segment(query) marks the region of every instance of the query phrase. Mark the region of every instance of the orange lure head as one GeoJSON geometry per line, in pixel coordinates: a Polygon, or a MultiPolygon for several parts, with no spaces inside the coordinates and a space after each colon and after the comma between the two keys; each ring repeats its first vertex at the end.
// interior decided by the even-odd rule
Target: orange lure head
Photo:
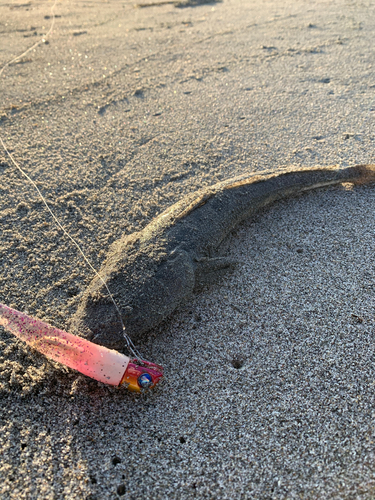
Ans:
{"type": "Polygon", "coordinates": [[[163,376],[163,368],[159,365],[147,361],[134,359],[129,362],[126,370],[120,383],[120,385],[126,384],[128,389],[132,391],[137,392],[155,387],[155,386],[163,376]]]}

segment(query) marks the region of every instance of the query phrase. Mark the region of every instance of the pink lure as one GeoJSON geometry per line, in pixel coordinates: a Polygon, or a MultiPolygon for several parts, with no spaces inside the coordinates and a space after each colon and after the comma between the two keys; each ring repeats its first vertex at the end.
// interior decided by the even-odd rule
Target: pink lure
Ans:
{"type": "Polygon", "coordinates": [[[48,357],[103,383],[116,386],[126,384],[130,390],[139,391],[143,388],[153,388],[163,375],[163,369],[158,365],[145,361],[132,360],[128,357],[114,350],[98,345],[69,333],[55,328],[48,324],[4,305],[0,303],[0,325],[31,346],[48,357]]]}

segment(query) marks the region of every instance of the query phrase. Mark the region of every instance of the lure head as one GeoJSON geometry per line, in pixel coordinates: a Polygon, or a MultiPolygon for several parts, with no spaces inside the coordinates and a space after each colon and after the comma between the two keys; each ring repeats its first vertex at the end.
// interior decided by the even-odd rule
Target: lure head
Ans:
{"type": "Polygon", "coordinates": [[[135,392],[140,392],[155,387],[155,386],[163,376],[163,368],[159,365],[147,361],[132,359],[129,363],[122,379],[120,385],[126,384],[128,389],[135,392]]]}

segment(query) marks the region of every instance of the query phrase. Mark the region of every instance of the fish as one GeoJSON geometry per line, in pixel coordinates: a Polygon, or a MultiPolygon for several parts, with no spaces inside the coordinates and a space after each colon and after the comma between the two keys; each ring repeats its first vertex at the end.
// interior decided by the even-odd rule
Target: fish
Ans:
{"type": "Polygon", "coordinates": [[[299,195],[310,190],[337,185],[342,183],[363,184],[375,182],[375,165],[358,165],[345,168],[336,167],[289,168],[272,172],[246,174],[214,184],[187,195],[155,218],[141,231],[123,236],[112,244],[99,271],[100,279],[97,275],[83,293],[70,325],[71,329],[91,341],[113,349],[124,348],[123,328],[117,311],[102,282],[107,285],[119,307],[126,332],[134,342],[138,342],[143,334],[151,330],[165,320],[203,286],[220,280],[226,273],[234,270],[237,264],[223,253],[224,243],[233,230],[242,222],[276,201],[299,195]]]}

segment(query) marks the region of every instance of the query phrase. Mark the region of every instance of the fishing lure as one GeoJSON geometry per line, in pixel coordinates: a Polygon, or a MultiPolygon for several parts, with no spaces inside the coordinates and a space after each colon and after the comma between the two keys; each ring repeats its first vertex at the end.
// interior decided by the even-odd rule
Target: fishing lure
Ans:
{"type": "MultiPolygon", "coordinates": [[[[46,323],[4,305],[0,303],[0,325],[48,357],[80,372],[98,381],[117,386],[126,385],[130,390],[139,392],[144,389],[153,388],[163,376],[163,367],[141,359],[125,329],[120,311],[106,283],[89,261],[79,244],[75,240],[60,223],[50,208],[45,198],[36,184],[14,159],[0,135],[0,143],[16,169],[33,185],[56,224],[68,239],[75,245],[85,261],[98,279],[102,282],[119,316],[122,329],[121,334],[127,345],[129,352],[133,355],[134,359],[128,357],[118,352],[56,328],[46,323]]],[[[7,66],[18,60],[43,42],[52,32],[55,20],[54,9],[58,0],[55,1],[51,9],[52,21],[50,29],[45,36],[27,50],[4,65],[0,70],[0,77],[7,66]]]]}
{"type": "Polygon", "coordinates": [[[78,371],[96,380],[112,386],[126,385],[129,390],[137,392],[154,387],[163,376],[163,367],[145,360],[132,359],[116,351],[94,343],[54,327],[48,324],[2,304],[0,304],[0,324],[7,330],[49,358],[78,371]]]}

